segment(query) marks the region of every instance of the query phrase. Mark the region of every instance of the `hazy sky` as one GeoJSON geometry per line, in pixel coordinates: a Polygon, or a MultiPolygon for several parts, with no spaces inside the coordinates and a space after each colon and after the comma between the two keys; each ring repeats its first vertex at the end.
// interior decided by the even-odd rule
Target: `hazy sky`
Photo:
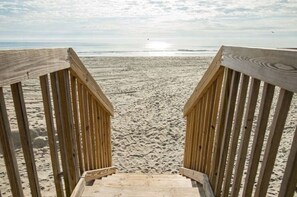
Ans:
{"type": "Polygon", "coordinates": [[[249,46],[278,47],[297,47],[297,0],[255,0],[251,1],[247,0],[192,0],[188,1],[176,0],[141,0],[137,1],[105,0],[55,0],[0,0],[0,41],[13,41],[17,40],[26,41],[68,41],[114,43],[134,45],[138,47],[149,40],[167,43],[173,48],[194,48],[198,46],[240,45],[249,46]]]}

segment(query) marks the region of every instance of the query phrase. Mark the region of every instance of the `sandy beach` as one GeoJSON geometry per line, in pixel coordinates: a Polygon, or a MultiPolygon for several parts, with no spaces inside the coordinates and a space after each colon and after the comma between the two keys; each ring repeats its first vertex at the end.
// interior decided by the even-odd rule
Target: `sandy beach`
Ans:
{"type": "MultiPolygon", "coordinates": [[[[81,59],[113,104],[115,109],[115,114],[112,120],[112,137],[113,165],[121,172],[162,173],[177,173],[182,164],[184,147],[185,127],[185,120],[182,113],[184,105],[210,63],[212,58],[208,57],[86,57],[81,59]]],[[[55,196],[53,178],[47,141],[47,137],[40,89],[38,80],[30,80],[24,84],[24,93],[33,143],[36,163],[41,189],[44,196],[55,196]]],[[[278,156],[269,188],[268,195],[275,196],[278,192],[289,151],[297,119],[297,94],[293,98],[293,106],[290,111],[278,154],[278,156]]],[[[19,143],[16,119],[14,114],[10,91],[5,91],[6,103],[12,130],[15,140],[17,159],[22,179],[25,196],[29,196],[30,192],[25,165],[19,143]]],[[[0,153],[0,190],[3,196],[11,196],[3,157],[0,153]]]]}

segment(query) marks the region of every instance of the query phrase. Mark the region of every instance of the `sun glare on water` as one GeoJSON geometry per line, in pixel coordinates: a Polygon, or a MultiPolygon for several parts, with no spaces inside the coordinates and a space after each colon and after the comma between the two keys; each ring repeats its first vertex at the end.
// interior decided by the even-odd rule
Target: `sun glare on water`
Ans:
{"type": "Polygon", "coordinates": [[[146,43],[146,47],[147,49],[156,50],[164,50],[168,49],[171,45],[169,43],[158,41],[148,41],[150,42],[146,43]]]}

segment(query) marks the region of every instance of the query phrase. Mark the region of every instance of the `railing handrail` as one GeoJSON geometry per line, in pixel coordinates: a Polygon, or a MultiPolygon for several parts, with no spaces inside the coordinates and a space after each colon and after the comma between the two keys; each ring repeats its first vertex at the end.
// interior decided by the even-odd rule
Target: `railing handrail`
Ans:
{"type": "Polygon", "coordinates": [[[274,49],[254,48],[244,47],[226,46],[222,46],[214,58],[212,62],[186,103],[184,107],[184,117],[190,112],[192,108],[206,91],[210,85],[212,80],[216,79],[216,77],[219,73],[221,67],[226,67],[242,73],[265,82],[275,85],[293,92],[297,92],[297,64],[296,66],[297,58],[297,54],[296,50],[292,49],[274,49]]]}
{"type": "Polygon", "coordinates": [[[105,95],[95,80],[80,60],[75,52],[72,48],[55,48],[51,49],[35,49],[13,50],[0,50],[0,87],[13,84],[19,82],[29,79],[34,79],[47,74],[61,70],[65,69],[70,68],[73,74],[74,74],[86,85],[109,114],[113,116],[114,112],[113,106],[109,100],[105,95]]]}

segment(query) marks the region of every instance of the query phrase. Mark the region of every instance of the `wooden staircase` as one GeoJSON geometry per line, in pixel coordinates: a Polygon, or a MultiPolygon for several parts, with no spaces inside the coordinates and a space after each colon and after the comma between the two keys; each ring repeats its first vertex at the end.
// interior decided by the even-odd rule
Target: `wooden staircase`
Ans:
{"type": "Polygon", "coordinates": [[[200,196],[200,195],[197,183],[194,181],[181,175],[174,175],[158,174],[154,175],[148,174],[136,174],[118,173],[110,176],[104,177],[100,179],[96,179],[91,186],[86,186],[82,195],[82,196],[86,197],[93,196],[103,196],[107,197],[112,196],[119,196],[123,197],[127,196],[131,196],[152,197],[150,196],[159,197],[168,197],[166,196],[176,197],[181,196],[185,197],[190,196],[188,197],[200,196]]]}

